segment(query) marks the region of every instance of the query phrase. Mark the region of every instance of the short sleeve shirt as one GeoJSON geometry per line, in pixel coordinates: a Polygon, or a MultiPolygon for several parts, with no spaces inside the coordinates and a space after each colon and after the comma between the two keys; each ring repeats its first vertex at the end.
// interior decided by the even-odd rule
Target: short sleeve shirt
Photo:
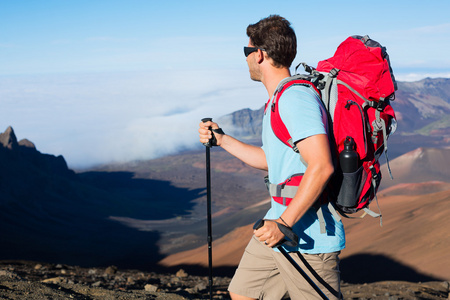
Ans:
{"type": "MultiPolygon", "coordinates": [[[[293,86],[285,90],[278,101],[280,116],[295,143],[296,142],[317,134],[327,134],[327,117],[326,112],[320,100],[311,89],[303,86],[293,86]]],[[[325,203],[322,207],[326,225],[326,233],[321,233],[316,210],[312,207],[293,227],[293,231],[301,238],[298,248],[288,248],[289,251],[298,251],[311,254],[322,253],[328,253],[342,250],[345,246],[345,238],[344,229],[341,221],[336,221],[325,203]]],[[[263,143],[262,149],[264,150],[268,166],[268,174],[270,182],[276,184],[283,182],[294,174],[306,172],[306,167],[302,162],[299,154],[283,143],[275,136],[270,124],[270,109],[267,109],[263,119],[262,139],[263,143]]],[[[270,208],[265,217],[267,219],[278,219],[287,207],[272,200],[270,208]]]]}

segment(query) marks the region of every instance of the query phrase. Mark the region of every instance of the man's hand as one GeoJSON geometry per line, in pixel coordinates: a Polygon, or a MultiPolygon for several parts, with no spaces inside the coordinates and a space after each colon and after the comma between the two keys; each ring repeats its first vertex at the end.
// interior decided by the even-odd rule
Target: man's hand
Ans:
{"type": "Polygon", "coordinates": [[[267,163],[264,151],[261,147],[249,144],[244,143],[234,138],[229,135],[224,134],[220,129],[217,123],[210,121],[203,122],[203,120],[199,125],[199,139],[202,144],[208,143],[209,140],[213,137],[211,129],[214,131],[214,135],[216,140],[215,145],[220,146],[226,151],[250,166],[259,169],[267,171],[267,163]]]}
{"type": "Polygon", "coordinates": [[[285,236],[279,229],[277,223],[274,221],[265,220],[264,225],[264,226],[254,231],[255,236],[260,240],[258,241],[264,242],[267,246],[272,248],[276,246],[279,242],[283,240],[285,236]]]}
{"type": "MultiPolygon", "coordinates": [[[[199,125],[199,131],[198,129],[199,134],[200,142],[204,144],[209,142],[208,141],[212,138],[212,131],[211,133],[210,127],[213,129],[218,129],[219,127],[217,123],[210,121],[206,121],[208,122],[201,122],[199,125]]],[[[221,146],[223,134],[222,134],[215,132],[214,135],[216,138],[217,142],[217,146],[221,146]]]]}

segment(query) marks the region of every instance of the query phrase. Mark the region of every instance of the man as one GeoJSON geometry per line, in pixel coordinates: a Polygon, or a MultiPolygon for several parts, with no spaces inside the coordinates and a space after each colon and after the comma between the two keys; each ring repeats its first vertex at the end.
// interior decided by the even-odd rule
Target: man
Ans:
{"type": "MultiPolygon", "coordinates": [[[[212,138],[211,128],[217,140],[217,145],[221,147],[250,166],[267,171],[271,183],[278,184],[283,182],[294,174],[304,173],[296,194],[288,206],[278,203],[272,198],[270,210],[266,213],[264,226],[255,231],[229,287],[231,299],[281,299],[287,292],[291,299],[321,299],[317,293],[275,247],[285,236],[279,229],[277,223],[290,227],[299,237],[299,245],[294,248],[287,248],[290,254],[330,299],[337,299],[340,294],[339,261],[338,254],[345,246],[344,230],[341,222],[335,220],[327,208],[326,204],[322,206],[326,225],[326,233],[321,233],[316,210],[313,206],[321,195],[334,170],[327,133],[326,113],[317,96],[307,87],[294,86],[284,92],[278,102],[280,115],[299,151],[295,153],[292,149],[284,144],[274,135],[270,124],[270,102],[263,118],[262,148],[247,144],[223,133],[215,122],[200,123],[199,135],[201,143],[205,143],[212,138]],[[320,277],[320,283],[311,273],[296,252],[301,252],[302,256],[320,277]]],[[[290,76],[289,68],[296,55],[296,34],[287,20],[274,14],[246,28],[249,39],[248,47],[244,48],[251,79],[262,82],[268,93],[271,102],[278,85],[282,80],[290,76]]]]}

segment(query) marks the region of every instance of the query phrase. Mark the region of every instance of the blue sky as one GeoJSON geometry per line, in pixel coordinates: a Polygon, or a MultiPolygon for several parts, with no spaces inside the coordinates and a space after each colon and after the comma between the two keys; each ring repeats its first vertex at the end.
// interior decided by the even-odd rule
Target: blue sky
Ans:
{"type": "Polygon", "coordinates": [[[402,75],[412,72],[448,72],[450,63],[446,50],[450,42],[449,1],[377,1],[376,5],[368,6],[365,1],[284,1],[280,4],[270,1],[148,1],[130,0],[126,1],[102,0],[93,1],[31,0],[12,1],[2,0],[0,4],[0,75],[39,73],[102,71],[144,70],[226,67],[237,68],[242,67],[242,45],[246,43],[245,26],[271,14],[280,14],[291,21],[299,37],[299,58],[312,63],[331,55],[339,41],[352,34],[368,34],[387,46],[398,73],[402,75]]]}
{"type": "Polygon", "coordinates": [[[217,118],[238,109],[248,107],[255,109],[263,105],[267,97],[262,86],[250,80],[242,48],[248,42],[245,32],[247,25],[271,14],[279,14],[290,20],[298,36],[299,52],[294,64],[305,61],[313,65],[333,54],[338,44],[352,34],[367,34],[387,47],[396,76],[400,80],[417,80],[427,77],[450,77],[450,59],[447,52],[450,47],[450,1],[378,1],[370,6],[364,1],[206,1],[106,1],[0,0],[0,131],[12,125],[19,139],[26,138],[34,142],[41,152],[64,156],[71,167],[84,167],[105,162],[152,158],[197,146],[196,129],[198,120],[206,116],[217,118]]]}

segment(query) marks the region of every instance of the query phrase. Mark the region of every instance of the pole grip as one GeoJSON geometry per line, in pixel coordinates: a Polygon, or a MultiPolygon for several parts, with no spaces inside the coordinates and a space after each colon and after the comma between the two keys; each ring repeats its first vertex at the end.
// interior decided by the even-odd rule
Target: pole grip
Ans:
{"type": "MultiPolygon", "coordinates": [[[[211,127],[209,127],[210,132],[211,130],[212,138],[207,142],[202,144],[205,146],[209,148],[211,148],[214,143],[215,137],[213,131],[212,132],[211,127]]],[[[209,121],[212,121],[212,118],[204,118],[201,120],[204,124],[205,123],[209,121]]]]}

